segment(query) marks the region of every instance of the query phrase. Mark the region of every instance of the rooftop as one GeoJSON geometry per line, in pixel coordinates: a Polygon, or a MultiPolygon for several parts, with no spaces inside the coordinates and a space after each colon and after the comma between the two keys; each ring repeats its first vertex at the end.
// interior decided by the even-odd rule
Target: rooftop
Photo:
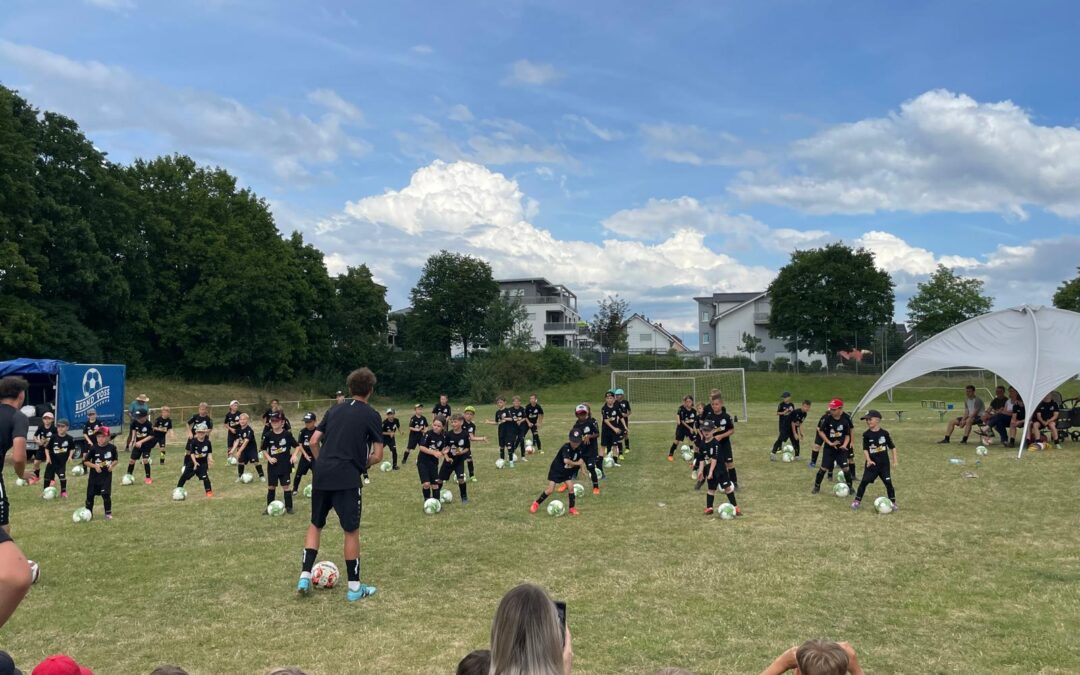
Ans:
{"type": "Polygon", "coordinates": [[[711,296],[697,297],[693,299],[698,302],[729,303],[734,302],[741,303],[756,299],[766,294],[768,291],[760,291],[756,292],[715,293],[711,296]]]}

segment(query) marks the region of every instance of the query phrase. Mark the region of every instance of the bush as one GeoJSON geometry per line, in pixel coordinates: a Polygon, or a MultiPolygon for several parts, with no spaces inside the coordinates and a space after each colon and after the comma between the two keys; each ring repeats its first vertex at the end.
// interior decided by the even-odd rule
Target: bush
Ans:
{"type": "Polygon", "coordinates": [[[743,368],[749,370],[757,369],[757,367],[754,361],[748,357],[742,356],[734,357],[718,357],[712,360],[712,366],[715,368],[743,368]]]}
{"type": "Polygon", "coordinates": [[[767,361],[761,361],[756,364],[756,370],[763,372],[769,372],[771,364],[767,361]]]}
{"type": "Polygon", "coordinates": [[[571,382],[584,376],[585,370],[583,363],[572,355],[566,350],[556,347],[547,346],[538,353],[543,374],[541,379],[543,385],[571,382]]]}
{"type": "Polygon", "coordinates": [[[779,371],[781,372],[789,370],[789,366],[792,361],[787,357],[782,356],[778,356],[774,358],[772,365],[772,369],[775,371],[779,371]]]}

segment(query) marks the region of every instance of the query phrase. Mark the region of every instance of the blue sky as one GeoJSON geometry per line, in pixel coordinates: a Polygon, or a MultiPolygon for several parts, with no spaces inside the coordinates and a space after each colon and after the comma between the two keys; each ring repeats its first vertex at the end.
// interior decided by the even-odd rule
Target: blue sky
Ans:
{"type": "Polygon", "coordinates": [[[0,81],[19,90],[37,106],[74,116],[97,145],[121,162],[176,151],[228,169],[270,202],[282,231],[299,230],[326,253],[332,270],[366,262],[388,288],[392,306],[403,306],[425,255],[444,247],[489,259],[499,276],[545,276],[577,291],[586,314],[604,294],[619,293],[636,309],[681,331],[693,345],[694,294],[762,289],[793,249],[839,239],[871,249],[898,283],[898,318],[913,288],[939,261],[984,280],[999,306],[1048,303],[1054,288],[1080,265],[1080,105],[1073,31],[1080,11],[1065,2],[765,2],[685,3],[569,2],[331,2],[90,0],[6,1],[0,9],[0,81]]]}

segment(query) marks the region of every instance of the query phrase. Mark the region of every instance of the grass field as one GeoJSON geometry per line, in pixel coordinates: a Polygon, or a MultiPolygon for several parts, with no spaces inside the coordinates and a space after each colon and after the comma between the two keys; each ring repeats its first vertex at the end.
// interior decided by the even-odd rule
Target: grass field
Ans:
{"type": "MultiPolygon", "coordinates": [[[[941,426],[926,419],[885,423],[900,446],[900,465],[894,472],[901,512],[887,516],[848,510],[849,500],[810,494],[813,474],[804,464],[769,463],[767,453],[775,432],[771,381],[734,438],[744,517],[731,523],[701,516],[705,493],[693,491],[685,464],[665,462],[671,424],[635,425],[631,456],[602,483],[603,495],[582,498],[580,518],[529,515],[527,507],[544,486],[548,462],[569,421],[569,411],[550,403],[545,454],[512,470],[495,470],[493,444],[477,448],[479,483],[470,484],[470,505],[451,504],[436,516],[423,516],[414,465],[390,474],[374,472],[364,500],[362,578],[380,589],[376,596],[349,606],[342,587],[300,601],[293,596],[308,502],[300,498],[297,516],[262,517],[263,485],[237,485],[233,469],[220,460],[213,472],[216,498],[206,501],[197,483],[189,486],[189,501],[175,504],[168,497],[179,473],[179,448],[172,448],[166,468],[155,464],[153,486],[114,487],[115,520],[76,525],[69,518],[84,496],[85,479],[74,479],[67,502],[43,502],[38,489],[10,487],[14,535],[28,556],[41,562],[42,579],[0,634],[0,645],[26,670],[48,653],[67,652],[102,674],[147,673],[159,663],[178,663],[193,673],[259,673],[273,665],[298,664],[311,673],[451,673],[461,655],[486,645],[492,614],[503,592],[521,581],[538,582],[567,603],[578,673],[648,673],[664,665],[679,665],[701,673],[756,673],[785,647],[815,635],[852,641],[868,673],[1080,673],[1080,506],[1075,489],[1080,447],[1036,453],[1020,461],[999,446],[976,468],[974,446],[935,446],[941,426]],[[965,467],[949,465],[950,455],[966,458],[965,467]]],[[[328,528],[319,558],[341,562],[341,537],[328,528]]],[[[879,482],[867,492],[872,499],[884,492],[879,482]]]]}

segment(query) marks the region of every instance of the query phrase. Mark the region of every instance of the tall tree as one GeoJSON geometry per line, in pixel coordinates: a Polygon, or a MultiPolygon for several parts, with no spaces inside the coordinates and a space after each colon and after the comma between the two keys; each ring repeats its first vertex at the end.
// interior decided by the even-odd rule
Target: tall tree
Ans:
{"type": "Polygon", "coordinates": [[[768,288],[771,308],[769,327],[771,336],[785,341],[789,351],[804,350],[826,354],[830,364],[835,362],[837,350],[852,348],[854,335],[861,334],[869,338],[874,330],[892,319],[894,299],[893,283],[888,273],[875,267],[873,253],[860,248],[856,250],[839,242],[822,248],[793,252],[789,263],[783,267],[768,288]]]}
{"type": "Polygon", "coordinates": [[[943,265],[939,265],[927,281],[918,284],[916,294],[911,297],[907,303],[909,322],[920,340],[930,337],[968,319],[989,312],[992,306],[992,299],[983,293],[984,283],[979,279],[958,277],[953,270],[943,265]]]}
{"type": "MultiPolygon", "coordinates": [[[[1076,278],[1062,283],[1053,296],[1053,305],[1058,308],[1070,310],[1076,312],[1080,312],[1080,273],[1076,278]]],[[[1080,266],[1077,271],[1080,272],[1080,266]]]]}
{"type": "Polygon", "coordinates": [[[616,296],[608,296],[598,302],[598,308],[592,320],[589,324],[588,332],[589,336],[597,345],[610,351],[626,350],[628,345],[626,320],[629,310],[629,302],[616,296]]]}
{"type": "Polygon", "coordinates": [[[748,357],[753,358],[756,354],[765,352],[765,348],[762,344],[762,340],[756,336],[746,332],[742,333],[742,340],[741,345],[737,347],[738,351],[746,353],[748,357]]]}
{"type": "Polygon", "coordinates": [[[347,370],[369,363],[384,349],[387,327],[387,315],[390,308],[385,299],[387,288],[375,282],[367,265],[347,268],[346,272],[336,277],[333,282],[336,297],[335,312],[330,319],[336,362],[340,370],[347,370]]]}
{"type": "Polygon", "coordinates": [[[452,253],[442,250],[427,259],[416,286],[411,291],[412,311],[409,318],[409,331],[419,331],[425,343],[432,349],[449,355],[452,344],[461,344],[465,355],[468,356],[470,348],[484,337],[485,311],[499,294],[499,288],[493,277],[490,265],[481,259],[467,255],[452,253]]]}
{"type": "Polygon", "coordinates": [[[520,303],[511,298],[496,296],[485,310],[485,314],[483,330],[483,340],[488,348],[504,347],[516,349],[530,349],[533,345],[533,338],[531,330],[527,323],[528,314],[526,308],[520,303]]]}

